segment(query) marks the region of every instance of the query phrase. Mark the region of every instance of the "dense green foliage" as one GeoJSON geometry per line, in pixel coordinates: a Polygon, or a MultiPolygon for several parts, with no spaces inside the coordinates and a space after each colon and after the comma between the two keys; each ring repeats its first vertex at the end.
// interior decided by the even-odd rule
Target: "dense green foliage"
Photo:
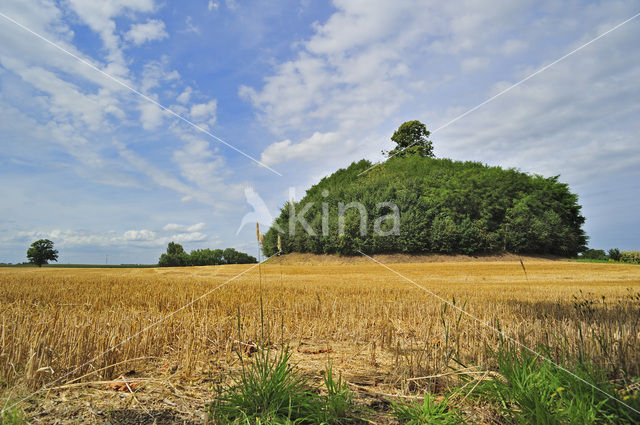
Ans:
{"type": "Polygon", "coordinates": [[[47,239],[41,239],[32,243],[27,252],[27,257],[30,263],[40,266],[44,264],[48,264],[48,261],[57,261],[58,257],[58,251],[54,249],[54,245],[52,241],[47,239]]]}
{"type": "Polygon", "coordinates": [[[217,265],[224,264],[224,256],[223,258],[224,251],[221,249],[202,249],[191,251],[189,261],[190,265],[196,266],[217,265]]]}
{"type": "Polygon", "coordinates": [[[237,251],[232,248],[224,248],[222,259],[225,262],[222,264],[242,264],[257,263],[256,258],[245,253],[237,251]]]}
{"type": "Polygon", "coordinates": [[[188,255],[181,245],[173,242],[169,242],[166,253],[162,254],[158,262],[158,266],[163,267],[203,266],[211,265],[232,264],[242,264],[257,263],[256,258],[245,253],[237,251],[233,248],[219,249],[204,249],[194,250],[188,255]]]}
{"type": "Polygon", "coordinates": [[[586,238],[581,226],[584,222],[577,196],[555,177],[544,177],[474,162],[463,162],[412,155],[393,158],[363,174],[372,164],[365,159],[337,171],[308,190],[304,198],[294,204],[285,204],[271,229],[265,234],[263,248],[266,256],[277,253],[277,235],[282,233],[282,252],[356,254],[359,250],[366,253],[427,252],[471,254],[502,251],[567,256],[574,256],[585,248],[586,238]],[[348,208],[344,214],[344,233],[339,235],[339,203],[346,204],[357,201],[363,205],[368,217],[361,235],[361,215],[357,208],[348,208]],[[393,232],[394,219],[381,219],[393,210],[389,207],[378,207],[383,202],[395,203],[399,210],[398,232],[393,232]],[[299,220],[289,220],[292,207],[298,218],[304,210],[304,218],[315,234],[305,232],[299,220]],[[377,220],[380,230],[391,234],[385,236],[373,232],[377,220]],[[327,231],[323,233],[323,215],[328,217],[325,227],[327,231]]]}

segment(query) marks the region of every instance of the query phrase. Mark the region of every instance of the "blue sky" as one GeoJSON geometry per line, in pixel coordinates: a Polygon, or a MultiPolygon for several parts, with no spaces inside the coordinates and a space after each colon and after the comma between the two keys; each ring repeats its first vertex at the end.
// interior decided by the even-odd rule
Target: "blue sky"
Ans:
{"type": "MultiPolygon", "coordinates": [[[[274,215],[294,187],[298,197],[320,178],[358,159],[381,160],[380,150],[390,148],[389,136],[404,120],[419,119],[432,131],[536,71],[640,12],[639,1],[578,2],[532,1],[431,2],[427,1],[219,1],[161,2],[150,0],[96,2],[92,0],[7,0],[0,8],[0,85],[0,262],[23,262],[28,244],[41,236],[54,240],[63,263],[114,263],[154,263],[171,239],[190,249],[232,246],[256,255],[254,227],[238,229],[244,215],[252,211],[244,193],[258,193],[274,215]],[[79,57],[281,174],[270,171],[80,62],[79,57]],[[10,21],[14,20],[77,57],[72,57],[10,21]]],[[[592,248],[640,248],[640,142],[640,92],[639,17],[633,20],[431,136],[438,156],[503,165],[549,176],[558,175],[579,195],[592,248]]]]}

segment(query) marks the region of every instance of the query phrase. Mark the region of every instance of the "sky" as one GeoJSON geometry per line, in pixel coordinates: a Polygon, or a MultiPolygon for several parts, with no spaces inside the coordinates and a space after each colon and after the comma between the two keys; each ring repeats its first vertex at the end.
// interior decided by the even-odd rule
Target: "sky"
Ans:
{"type": "Polygon", "coordinates": [[[3,0],[0,4],[0,262],[23,262],[30,243],[39,238],[53,239],[62,263],[155,263],[170,241],[180,242],[186,249],[233,247],[257,256],[252,198],[263,200],[262,210],[275,215],[293,192],[298,200],[319,179],[362,158],[381,162],[381,150],[392,148],[391,134],[404,121],[419,119],[431,130],[436,156],[476,161],[559,178],[579,195],[591,248],[640,249],[640,52],[640,16],[606,33],[640,12],[640,1],[380,1],[376,0],[290,1],[197,0],[192,1],[120,0],[3,0]]]}

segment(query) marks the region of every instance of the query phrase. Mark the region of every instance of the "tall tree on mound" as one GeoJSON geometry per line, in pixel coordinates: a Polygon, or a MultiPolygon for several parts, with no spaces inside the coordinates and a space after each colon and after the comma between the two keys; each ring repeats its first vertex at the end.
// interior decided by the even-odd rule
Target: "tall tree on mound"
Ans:
{"type": "Polygon", "coordinates": [[[268,256],[281,252],[301,252],[351,255],[361,253],[454,253],[473,254],[505,251],[520,253],[574,256],[586,248],[587,237],[582,228],[584,221],[577,195],[570,191],[568,185],[559,181],[559,176],[547,177],[478,163],[433,158],[433,149],[426,126],[418,121],[409,121],[401,125],[391,138],[398,145],[387,154],[395,157],[374,167],[368,160],[361,160],[324,178],[309,189],[300,201],[286,203],[270,229],[264,236],[263,251],[268,256]],[[283,249],[276,244],[280,237],[283,249]]]}
{"type": "Polygon", "coordinates": [[[404,122],[392,135],[391,140],[397,144],[395,148],[388,152],[382,151],[389,157],[397,156],[418,155],[424,157],[434,157],[432,142],[428,138],[430,133],[424,124],[417,120],[404,122]]]}

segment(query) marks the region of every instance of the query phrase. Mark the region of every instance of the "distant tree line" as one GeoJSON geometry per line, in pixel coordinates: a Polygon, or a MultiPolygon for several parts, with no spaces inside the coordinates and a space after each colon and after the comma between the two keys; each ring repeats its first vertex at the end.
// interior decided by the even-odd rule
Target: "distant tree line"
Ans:
{"type": "Polygon", "coordinates": [[[158,262],[158,266],[163,267],[203,266],[229,264],[242,264],[257,263],[256,258],[245,253],[238,251],[233,248],[219,249],[203,249],[193,250],[188,254],[181,245],[174,242],[170,242],[165,253],[162,254],[158,262]]]}
{"type": "Polygon", "coordinates": [[[617,248],[613,248],[606,251],[599,249],[587,249],[578,257],[581,259],[607,261],[607,260],[627,263],[640,264],[640,251],[634,250],[622,251],[617,248]]]}

